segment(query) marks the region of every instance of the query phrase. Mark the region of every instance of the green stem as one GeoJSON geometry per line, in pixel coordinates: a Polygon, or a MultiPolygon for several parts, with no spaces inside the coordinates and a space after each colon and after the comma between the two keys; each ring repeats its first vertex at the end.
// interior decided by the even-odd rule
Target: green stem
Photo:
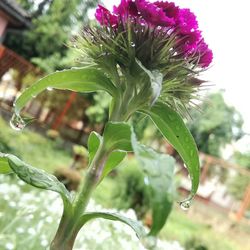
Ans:
{"type": "Polygon", "coordinates": [[[51,245],[50,250],[72,250],[77,234],[80,229],[78,225],[79,219],[83,214],[89,202],[91,196],[100,179],[102,172],[103,167],[106,160],[106,155],[104,142],[100,147],[90,165],[87,173],[84,179],[83,185],[80,192],[70,208],[64,210],[62,218],[58,229],[55,237],[51,245]]]}
{"type": "MultiPolygon", "coordinates": [[[[80,218],[84,213],[88,204],[92,194],[99,182],[102,175],[103,168],[109,153],[105,148],[105,141],[103,141],[100,146],[96,154],[89,167],[83,182],[82,188],[81,189],[73,203],[70,207],[65,207],[61,221],[55,237],[51,244],[50,250],[72,250],[76,237],[78,233],[81,228],[79,225],[80,218]]],[[[126,110],[127,104],[124,100],[124,96],[120,96],[115,98],[114,99],[114,106],[110,117],[110,121],[124,121],[128,120],[129,116],[128,110],[126,110]],[[122,103],[125,103],[123,107],[122,103]]],[[[127,97],[129,96],[127,92],[127,97]]]]}

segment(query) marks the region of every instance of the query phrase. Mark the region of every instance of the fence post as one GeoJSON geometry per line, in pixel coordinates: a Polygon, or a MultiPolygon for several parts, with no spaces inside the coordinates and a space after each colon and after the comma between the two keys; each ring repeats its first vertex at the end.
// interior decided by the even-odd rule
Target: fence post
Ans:
{"type": "Polygon", "coordinates": [[[249,206],[250,204],[250,183],[246,189],[244,197],[242,201],[239,209],[237,213],[236,214],[236,220],[239,221],[244,217],[245,212],[249,206]]]}
{"type": "Polygon", "coordinates": [[[69,97],[62,111],[57,117],[55,121],[52,126],[53,131],[54,130],[58,130],[58,129],[60,126],[64,117],[66,114],[68,110],[71,106],[77,95],[77,93],[76,92],[72,92],[69,97]]]}

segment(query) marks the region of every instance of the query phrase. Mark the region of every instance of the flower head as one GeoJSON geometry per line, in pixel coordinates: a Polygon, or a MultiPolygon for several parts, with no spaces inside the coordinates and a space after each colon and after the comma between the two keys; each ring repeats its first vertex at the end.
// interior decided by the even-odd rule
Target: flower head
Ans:
{"type": "MultiPolygon", "coordinates": [[[[194,98],[194,94],[197,88],[197,75],[211,64],[213,57],[212,51],[205,42],[199,29],[197,20],[195,14],[188,9],[176,6],[173,2],[163,1],[150,2],[146,0],[121,0],[120,4],[114,7],[112,12],[99,5],[96,11],[96,20],[106,29],[100,28],[85,28],[82,36],[78,40],[78,46],[83,52],[85,64],[88,60],[91,65],[96,64],[99,68],[104,70],[116,84],[124,82],[125,86],[133,83],[136,87],[131,88],[138,92],[134,96],[139,96],[140,91],[145,95],[143,88],[148,89],[145,83],[150,77],[151,81],[158,72],[159,79],[163,79],[162,86],[159,87],[160,93],[157,92],[156,96],[164,100],[175,108],[176,107],[188,104],[190,100],[194,98]]],[[[139,100],[132,102],[137,104],[141,102],[139,100]]]]}
{"type": "Polygon", "coordinates": [[[99,5],[96,11],[96,18],[101,25],[107,26],[111,26],[114,28],[121,26],[124,28],[126,23],[130,22],[131,20],[144,26],[146,26],[152,29],[158,28],[160,30],[165,30],[167,36],[174,34],[176,43],[174,47],[180,55],[180,52],[186,60],[191,61],[194,54],[203,54],[199,57],[201,61],[197,64],[204,68],[209,66],[212,60],[212,52],[207,46],[201,45],[203,40],[201,33],[198,28],[198,23],[195,14],[186,8],[181,8],[177,6],[172,2],[162,1],[157,1],[152,3],[145,0],[121,0],[121,3],[113,8],[113,13],[99,5]]]}

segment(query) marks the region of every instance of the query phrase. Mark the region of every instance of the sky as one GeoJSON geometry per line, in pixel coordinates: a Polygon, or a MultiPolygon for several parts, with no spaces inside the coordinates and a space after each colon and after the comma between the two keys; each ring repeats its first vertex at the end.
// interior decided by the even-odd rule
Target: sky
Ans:
{"type": "MultiPolygon", "coordinates": [[[[244,125],[244,131],[250,134],[250,113],[249,109],[250,103],[250,81],[249,77],[250,73],[250,40],[249,1],[245,0],[238,0],[237,2],[230,0],[228,1],[224,0],[220,1],[216,0],[171,0],[181,7],[189,8],[196,14],[199,24],[200,30],[203,30],[203,35],[210,48],[213,50],[214,58],[211,68],[205,72],[203,78],[209,80],[212,86],[210,87],[211,91],[223,89],[226,102],[230,105],[235,106],[237,110],[241,113],[245,122],[244,125]]],[[[104,4],[111,10],[114,4],[118,4],[121,0],[103,0],[104,4]]]]}

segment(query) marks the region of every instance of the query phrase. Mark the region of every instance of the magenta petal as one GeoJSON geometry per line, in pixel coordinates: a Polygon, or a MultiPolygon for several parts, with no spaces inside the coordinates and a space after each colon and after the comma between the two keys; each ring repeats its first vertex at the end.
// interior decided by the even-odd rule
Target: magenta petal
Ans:
{"type": "Polygon", "coordinates": [[[132,16],[136,16],[140,15],[138,13],[137,7],[134,1],[130,0],[121,0],[121,1],[120,5],[116,7],[115,5],[113,8],[113,13],[119,15],[124,16],[122,17],[130,15],[132,16]]]}
{"type": "Polygon", "coordinates": [[[100,5],[99,4],[97,10],[96,8],[95,16],[98,22],[102,25],[108,26],[111,25],[112,27],[116,27],[118,24],[118,17],[112,14],[111,14],[109,10],[100,5]]]}
{"type": "Polygon", "coordinates": [[[178,17],[179,11],[179,7],[175,6],[176,5],[172,2],[165,2],[161,1],[157,1],[153,3],[155,4],[153,5],[155,5],[160,8],[165,12],[166,16],[172,18],[176,19],[178,17]]]}
{"type": "Polygon", "coordinates": [[[199,65],[204,68],[208,67],[211,63],[213,59],[213,55],[212,50],[208,48],[208,45],[203,41],[205,40],[202,40],[199,45],[197,49],[197,56],[201,57],[200,58],[199,61],[199,65]]]}
{"type": "Polygon", "coordinates": [[[179,28],[181,33],[184,34],[186,34],[193,30],[197,30],[198,28],[198,23],[196,19],[196,16],[188,9],[180,9],[179,12],[179,16],[177,22],[179,28]]]}
{"type": "Polygon", "coordinates": [[[166,16],[165,12],[159,7],[158,7],[152,3],[150,3],[144,0],[136,0],[135,2],[138,10],[143,19],[149,23],[158,26],[170,26],[174,24],[174,19],[166,16]]]}

